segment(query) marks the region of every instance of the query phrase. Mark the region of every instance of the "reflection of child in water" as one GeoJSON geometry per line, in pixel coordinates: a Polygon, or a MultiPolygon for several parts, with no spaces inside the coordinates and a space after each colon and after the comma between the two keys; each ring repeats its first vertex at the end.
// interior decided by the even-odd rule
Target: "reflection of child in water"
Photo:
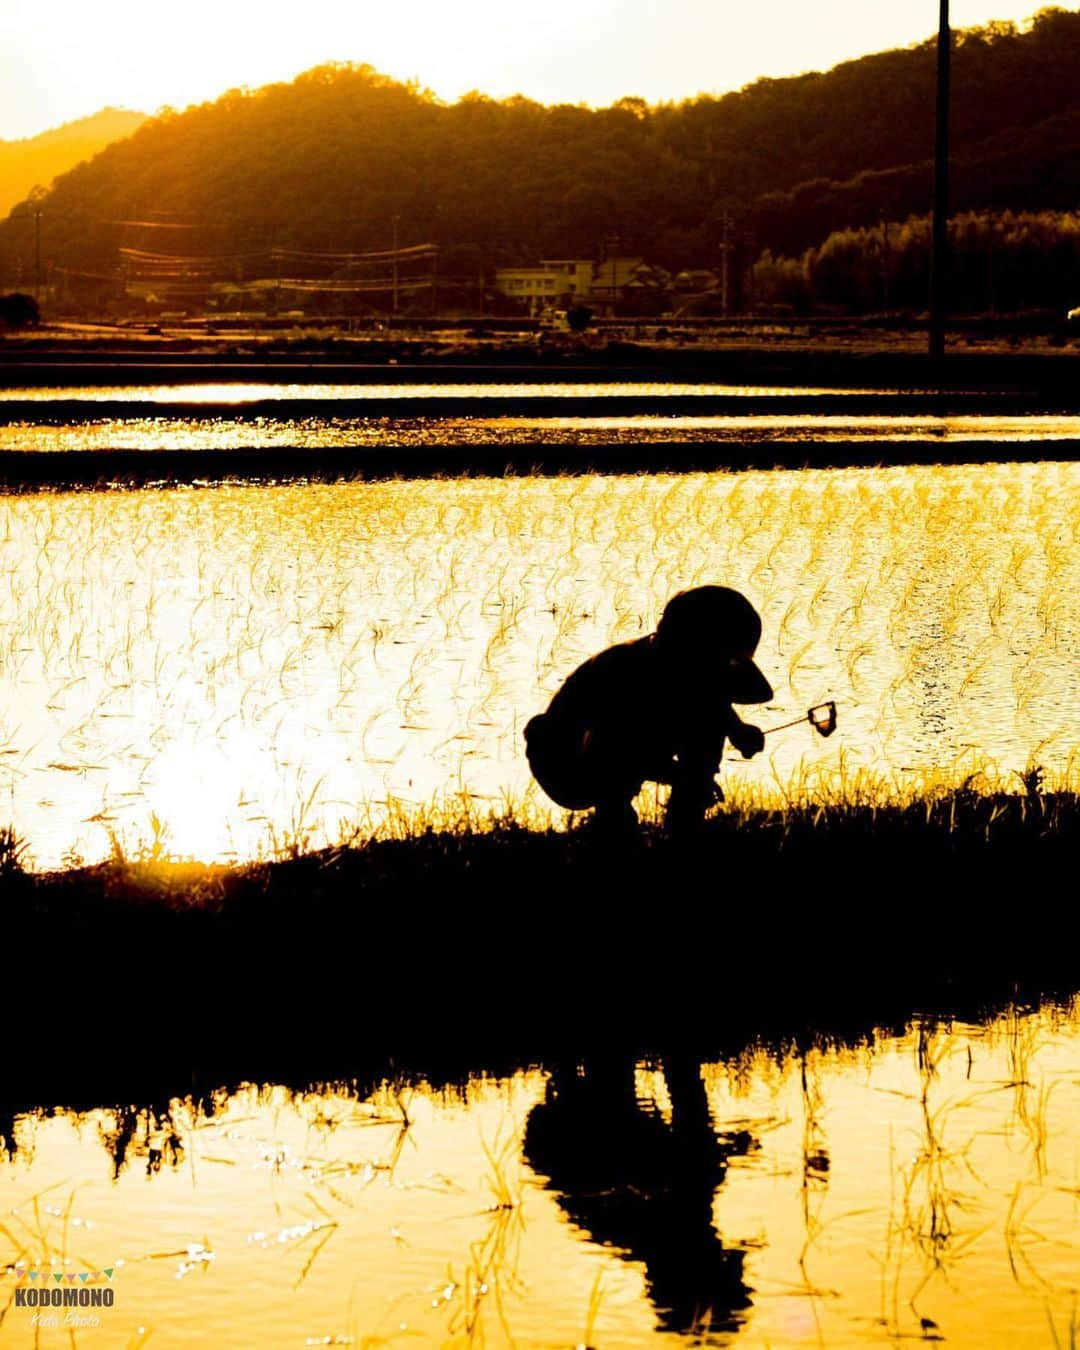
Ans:
{"type": "Polygon", "coordinates": [[[545,713],[532,719],[525,728],[526,751],[532,772],[545,792],[558,804],[573,810],[595,807],[597,822],[616,829],[632,828],[638,822],[631,801],[646,780],[671,785],[667,820],[674,829],[695,825],[718,795],[714,780],[727,738],[748,759],[764,747],[761,729],[741,721],[731,704],[761,703],[772,697],[772,688],[752,659],[761,635],[761,619],[751,604],[737,591],[717,586],[704,586],[677,594],[667,603],[655,634],[611,647],[586,661],[566,679],[545,713]]]}

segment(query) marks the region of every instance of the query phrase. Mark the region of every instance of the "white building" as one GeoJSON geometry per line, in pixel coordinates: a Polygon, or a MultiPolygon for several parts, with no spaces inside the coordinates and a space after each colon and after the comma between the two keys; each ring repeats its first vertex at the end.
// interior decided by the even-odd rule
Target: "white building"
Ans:
{"type": "Polygon", "coordinates": [[[542,260],[537,267],[498,268],[495,275],[495,290],[508,298],[528,303],[530,314],[536,314],[543,308],[557,304],[573,305],[587,298],[593,284],[594,264],[592,260],[542,260]]]}

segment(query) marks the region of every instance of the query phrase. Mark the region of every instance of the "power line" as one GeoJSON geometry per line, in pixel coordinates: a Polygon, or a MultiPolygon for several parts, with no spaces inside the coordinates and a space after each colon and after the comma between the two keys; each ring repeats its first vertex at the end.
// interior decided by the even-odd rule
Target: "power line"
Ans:
{"type": "Polygon", "coordinates": [[[328,252],[282,248],[274,248],[269,251],[272,256],[318,261],[338,262],[344,264],[352,263],[375,262],[427,258],[438,251],[438,246],[434,244],[423,244],[396,249],[360,252],[328,252]]]}
{"type": "Polygon", "coordinates": [[[120,257],[149,265],[211,265],[225,263],[233,263],[272,256],[268,250],[246,252],[211,254],[171,254],[138,249],[129,247],[121,247],[117,250],[120,257]]]}
{"type": "MultiPolygon", "coordinates": [[[[392,293],[395,289],[400,291],[425,289],[433,285],[430,276],[418,279],[377,281],[353,281],[329,279],[325,280],[301,278],[283,279],[279,282],[267,283],[267,286],[279,285],[281,289],[297,291],[321,291],[331,293],[350,293],[369,292],[392,293]]],[[[250,282],[245,289],[262,289],[265,287],[254,287],[250,282]]]]}
{"type": "Polygon", "coordinates": [[[237,222],[204,222],[192,223],[146,220],[112,219],[101,218],[97,220],[95,224],[129,228],[169,230],[187,230],[226,229],[233,228],[237,222]]]}

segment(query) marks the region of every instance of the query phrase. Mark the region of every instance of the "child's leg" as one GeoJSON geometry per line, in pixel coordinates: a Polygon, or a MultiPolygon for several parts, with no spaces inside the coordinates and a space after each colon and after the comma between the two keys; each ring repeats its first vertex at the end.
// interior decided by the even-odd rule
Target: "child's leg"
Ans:
{"type": "Polygon", "coordinates": [[[718,752],[690,760],[687,756],[680,755],[678,771],[674,775],[666,813],[666,824],[672,833],[692,832],[700,827],[708,810],[718,799],[718,790],[713,780],[721,759],[718,752]]]}
{"type": "Polygon", "coordinates": [[[633,753],[634,747],[607,728],[588,733],[584,749],[584,760],[592,787],[595,828],[608,836],[624,838],[636,835],[639,822],[632,804],[644,781],[644,774],[633,753]]]}
{"type": "Polygon", "coordinates": [[[698,828],[702,823],[707,810],[714,803],[715,795],[710,782],[707,788],[703,785],[690,785],[683,782],[674,787],[668,801],[666,813],[666,824],[671,833],[688,833],[698,828]]]}
{"type": "Polygon", "coordinates": [[[610,837],[626,837],[636,835],[639,823],[631,798],[624,795],[611,795],[597,801],[593,817],[596,830],[610,837]]]}
{"type": "Polygon", "coordinates": [[[594,798],[590,767],[585,756],[580,729],[543,713],[531,719],[524,729],[527,757],[533,776],[548,796],[559,805],[572,810],[581,810],[593,805],[594,798]]]}

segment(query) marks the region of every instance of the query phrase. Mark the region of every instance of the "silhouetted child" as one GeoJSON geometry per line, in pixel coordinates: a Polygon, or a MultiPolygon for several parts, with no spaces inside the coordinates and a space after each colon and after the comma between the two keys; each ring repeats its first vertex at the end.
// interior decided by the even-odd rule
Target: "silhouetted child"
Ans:
{"type": "Polygon", "coordinates": [[[569,809],[595,808],[597,824],[613,831],[631,830],[638,822],[631,802],[646,781],[670,784],[667,824],[675,831],[696,826],[719,795],[714,780],[727,739],[748,759],[764,747],[761,729],[740,720],[731,704],[763,703],[772,697],[772,688],[752,659],[761,635],[761,619],[741,593],[721,586],[705,586],[679,593],[667,603],[655,634],[613,646],[585,662],[567,678],[544,714],[535,717],[525,726],[526,753],[534,776],[550,798],[569,809]]]}

